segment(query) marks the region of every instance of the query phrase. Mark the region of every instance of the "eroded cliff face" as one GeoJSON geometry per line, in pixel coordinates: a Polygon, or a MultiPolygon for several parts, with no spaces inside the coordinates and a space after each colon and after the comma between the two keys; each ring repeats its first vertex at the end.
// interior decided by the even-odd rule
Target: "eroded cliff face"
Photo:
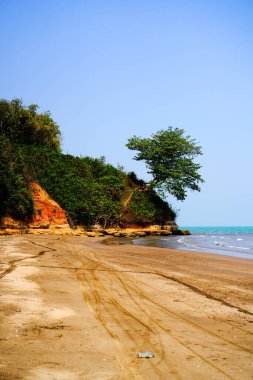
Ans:
{"type": "Polygon", "coordinates": [[[42,189],[38,183],[32,182],[32,188],[34,205],[35,213],[32,222],[30,223],[30,227],[34,227],[47,228],[59,226],[69,226],[67,220],[65,211],[50,197],[44,189],[42,189]]]}
{"type": "Polygon", "coordinates": [[[1,228],[8,228],[19,229],[23,228],[36,229],[70,229],[67,219],[65,211],[58,205],[38,183],[34,182],[31,185],[35,212],[33,218],[29,223],[16,220],[8,216],[4,217],[1,222],[1,228]]]}

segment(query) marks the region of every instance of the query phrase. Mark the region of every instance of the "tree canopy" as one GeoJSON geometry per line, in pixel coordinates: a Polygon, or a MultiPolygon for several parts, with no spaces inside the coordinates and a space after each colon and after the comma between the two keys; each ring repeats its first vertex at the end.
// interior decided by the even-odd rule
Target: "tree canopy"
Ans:
{"type": "Polygon", "coordinates": [[[202,154],[201,147],[197,144],[195,139],[193,139],[189,136],[184,136],[185,132],[183,129],[169,127],[165,130],[161,130],[154,134],[149,138],[143,138],[135,136],[131,137],[126,145],[129,149],[139,152],[135,155],[134,159],[138,161],[145,161],[148,171],[154,178],[149,185],[169,193],[177,198],[177,200],[185,200],[187,193],[187,189],[200,191],[200,183],[205,182],[198,172],[201,166],[193,161],[195,157],[202,154]]]}
{"type": "Polygon", "coordinates": [[[25,107],[21,99],[14,99],[10,101],[1,98],[0,103],[0,135],[10,139],[12,143],[28,145],[37,145],[46,147],[53,150],[60,151],[61,134],[58,126],[51,117],[49,112],[41,113],[37,113],[38,106],[34,104],[25,107]]]}

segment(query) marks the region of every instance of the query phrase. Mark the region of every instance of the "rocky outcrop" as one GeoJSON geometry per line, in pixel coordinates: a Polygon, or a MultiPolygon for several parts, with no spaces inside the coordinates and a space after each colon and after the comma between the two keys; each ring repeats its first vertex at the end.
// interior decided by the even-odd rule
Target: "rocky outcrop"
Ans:
{"type": "Polygon", "coordinates": [[[89,237],[93,237],[104,236],[108,235],[114,237],[134,237],[157,236],[183,235],[190,234],[190,232],[185,230],[178,230],[178,225],[174,222],[168,222],[167,226],[153,225],[148,226],[144,227],[141,227],[137,225],[133,225],[127,228],[110,228],[104,229],[98,226],[91,231],[85,233],[89,237]]]}

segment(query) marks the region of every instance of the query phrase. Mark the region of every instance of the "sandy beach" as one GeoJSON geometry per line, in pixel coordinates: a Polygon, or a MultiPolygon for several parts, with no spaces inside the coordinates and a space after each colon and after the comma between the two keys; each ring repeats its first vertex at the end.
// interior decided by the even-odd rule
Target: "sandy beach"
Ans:
{"type": "Polygon", "coordinates": [[[0,238],[0,380],[24,379],[28,380],[131,379],[214,379],[253,379],[253,260],[242,259],[204,253],[128,245],[101,244],[102,239],[65,236],[23,235],[0,238]],[[148,359],[137,358],[137,352],[151,351],[156,357],[148,359]]]}

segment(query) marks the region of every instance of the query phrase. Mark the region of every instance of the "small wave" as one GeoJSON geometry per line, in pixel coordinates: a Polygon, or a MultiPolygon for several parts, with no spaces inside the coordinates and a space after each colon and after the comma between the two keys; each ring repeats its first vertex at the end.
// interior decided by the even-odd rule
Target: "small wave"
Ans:
{"type": "Polygon", "coordinates": [[[214,241],[213,244],[216,245],[229,248],[233,248],[234,250],[234,248],[244,250],[250,250],[250,248],[248,247],[242,247],[234,245],[229,245],[222,243],[224,242],[214,241]]]}
{"type": "Polygon", "coordinates": [[[221,246],[224,246],[226,244],[216,241],[214,241],[213,244],[221,246]]]}
{"type": "Polygon", "coordinates": [[[196,245],[187,243],[184,238],[184,237],[180,238],[176,241],[179,243],[184,245],[188,247],[194,247],[194,248],[199,246],[196,245]]]}
{"type": "Polygon", "coordinates": [[[235,239],[238,241],[242,241],[244,239],[240,238],[235,239]]]}
{"type": "Polygon", "coordinates": [[[234,248],[238,249],[249,250],[250,248],[249,247],[245,247],[233,246],[227,246],[230,248],[234,248]]]}

